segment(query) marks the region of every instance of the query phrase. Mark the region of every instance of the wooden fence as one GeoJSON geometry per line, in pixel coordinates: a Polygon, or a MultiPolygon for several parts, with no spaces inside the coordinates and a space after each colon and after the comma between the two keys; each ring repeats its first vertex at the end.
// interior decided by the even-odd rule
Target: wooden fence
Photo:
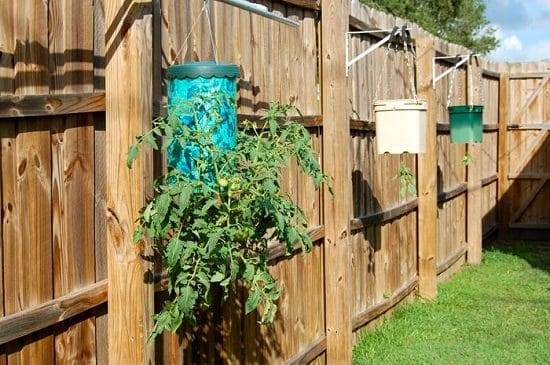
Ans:
{"type": "MultiPolygon", "coordinates": [[[[242,73],[239,83],[239,118],[257,117],[271,100],[297,105],[325,171],[335,178],[336,196],[316,191],[293,162],[285,172],[282,185],[307,213],[314,245],[312,253],[286,256],[276,244],[270,249],[271,269],[284,289],[274,326],[258,326],[256,315],[243,316],[244,288],[235,287],[228,303],[200,316],[200,325],[162,336],[154,345],[143,340],[151,324],[151,313],[166,294],[161,285],[143,279],[150,266],[131,243],[132,224],[149,191],[152,178],[162,167],[162,157],[145,153],[132,172],[125,168],[125,153],[135,134],[147,128],[165,98],[164,69],[171,63],[214,58],[204,18],[184,45],[185,39],[203,4],[198,0],[123,1],[119,0],[25,0],[0,2],[0,156],[2,223],[0,287],[0,364],[120,363],[348,363],[354,333],[375,321],[415,293],[428,298],[436,296],[436,281],[448,278],[466,262],[478,263],[482,237],[512,231],[522,234],[550,229],[549,198],[550,64],[508,65],[479,61],[457,70],[451,99],[453,103],[480,102],[485,105],[483,145],[451,145],[447,115],[448,77],[431,89],[432,56],[468,53],[466,49],[440,41],[413,25],[418,59],[414,72],[419,95],[429,101],[430,136],[426,155],[377,155],[372,105],[373,99],[411,97],[406,55],[402,48],[379,49],[349,69],[349,77],[344,77],[344,31],[386,29],[406,21],[367,8],[355,0],[320,3],[314,0],[261,1],[270,8],[301,23],[297,30],[216,2],[209,4],[219,60],[240,64],[242,73]],[[396,174],[401,162],[410,167],[418,178],[419,197],[400,197],[396,174]],[[468,167],[461,160],[467,151],[474,159],[468,167]]],[[[349,51],[355,55],[378,40],[375,34],[353,35],[349,51]]],[[[437,74],[451,67],[451,63],[437,62],[437,74]]]]}

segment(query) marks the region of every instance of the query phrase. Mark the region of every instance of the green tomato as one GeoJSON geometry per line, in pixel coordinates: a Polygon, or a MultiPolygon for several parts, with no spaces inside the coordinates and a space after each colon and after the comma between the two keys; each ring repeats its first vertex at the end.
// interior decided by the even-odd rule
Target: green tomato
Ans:
{"type": "Polygon", "coordinates": [[[228,183],[228,180],[224,178],[220,178],[218,181],[219,186],[222,187],[227,187],[228,183]]]}
{"type": "Polygon", "coordinates": [[[245,241],[246,240],[250,237],[250,230],[247,228],[241,228],[234,233],[233,237],[236,241],[241,242],[245,241]]]}

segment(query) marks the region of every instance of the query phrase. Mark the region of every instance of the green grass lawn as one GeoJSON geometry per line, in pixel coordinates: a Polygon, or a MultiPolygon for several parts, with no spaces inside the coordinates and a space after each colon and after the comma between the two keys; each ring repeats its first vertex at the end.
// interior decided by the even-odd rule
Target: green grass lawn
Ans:
{"type": "Polygon", "coordinates": [[[438,286],[438,300],[428,303],[418,301],[405,305],[375,330],[361,334],[353,354],[355,364],[550,364],[550,242],[513,242],[492,247],[484,251],[483,264],[477,267],[466,267],[448,282],[438,286]]]}

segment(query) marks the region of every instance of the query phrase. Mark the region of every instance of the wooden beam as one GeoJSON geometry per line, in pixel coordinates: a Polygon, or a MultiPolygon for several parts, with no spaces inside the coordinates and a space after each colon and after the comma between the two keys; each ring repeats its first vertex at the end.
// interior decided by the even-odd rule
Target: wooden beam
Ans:
{"type": "Polygon", "coordinates": [[[37,116],[60,115],[78,113],[84,113],[105,111],[105,93],[78,93],[76,94],[37,95],[0,96],[0,118],[7,118],[37,116]]]}
{"type": "Polygon", "coordinates": [[[152,328],[152,316],[154,309],[154,286],[144,282],[145,275],[153,266],[142,258],[151,254],[147,244],[135,245],[132,241],[135,222],[151,188],[152,170],[152,155],[149,150],[142,152],[131,170],[126,167],[127,152],[135,137],[150,128],[152,119],[152,14],[150,1],[124,0],[104,0],[106,30],[105,40],[106,48],[106,176],[107,198],[106,202],[108,285],[108,300],[109,304],[108,331],[109,364],[154,364],[154,343],[146,340],[152,328]]]}
{"type": "Polygon", "coordinates": [[[458,249],[452,254],[442,263],[437,266],[437,274],[439,275],[446,271],[448,269],[453,265],[463,256],[467,253],[467,246],[466,246],[458,248],[458,249]]]}
{"type": "MultiPolygon", "coordinates": [[[[305,116],[300,116],[290,117],[289,119],[293,121],[297,122],[301,124],[305,127],[321,127],[323,124],[323,119],[321,115],[309,115],[305,116]]],[[[258,127],[260,128],[264,126],[263,116],[261,115],[238,114],[238,122],[240,126],[244,121],[248,121],[258,123],[258,127]]]]}
{"type": "Polygon", "coordinates": [[[509,125],[507,129],[510,130],[550,130],[550,121],[546,121],[546,122],[537,123],[519,124],[513,124],[509,125]]]}
{"type": "Polygon", "coordinates": [[[481,181],[481,185],[484,186],[488,185],[498,180],[498,174],[495,174],[488,177],[482,179],[481,181]]]}
{"type": "MultiPolygon", "coordinates": [[[[449,133],[450,131],[450,127],[449,123],[437,123],[437,130],[438,132],[449,133]]],[[[483,131],[486,132],[495,132],[499,130],[498,124],[484,124],[483,127],[483,131]]]]}
{"type": "Polygon", "coordinates": [[[546,223],[510,223],[510,225],[509,225],[511,229],[519,229],[538,230],[550,230],[550,224],[546,223]]]}
{"type": "Polygon", "coordinates": [[[350,129],[353,130],[359,130],[366,131],[375,132],[375,122],[371,121],[355,119],[351,119],[350,122],[350,129]]]}
{"type": "Polygon", "coordinates": [[[107,280],[106,279],[55,299],[42,303],[37,306],[29,308],[11,315],[0,318],[0,344],[4,344],[19,338],[38,331],[73,317],[106,302],[107,298],[107,280]]]}
{"type": "MultiPolygon", "coordinates": [[[[472,162],[467,167],[467,185],[468,189],[467,194],[467,236],[468,248],[467,261],[471,264],[476,265],[481,263],[482,241],[482,193],[481,189],[482,169],[482,143],[469,143],[467,147],[468,153],[472,158],[472,162]]],[[[479,84],[481,70],[478,64],[472,61],[468,64],[467,71],[471,75],[466,79],[473,84],[468,86],[468,104],[474,104],[479,102],[481,89],[482,85],[479,84]]]]}
{"type": "MultiPolygon", "coordinates": [[[[277,243],[269,248],[268,253],[268,260],[272,261],[286,256],[286,246],[281,243],[277,243]]],[[[321,239],[324,238],[325,230],[324,226],[318,226],[313,228],[309,229],[308,233],[314,244],[320,242],[321,239]]],[[[293,247],[293,253],[297,253],[297,252],[301,251],[301,246],[298,244],[293,247]]]]}
{"type": "Polygon", "coordinates": [[[441,192],[438,195],[438,201],[439,203],[448,201],[462,194],[467,191],[467,184],[465,183],[461,183],[463,184],[460,184],[456,187],[450,190],[441,192]]]}
{"type": "Polygon", "coordinates": [[[359,230],[370,226],[384,223],[397,218],[401,216],[409,213],[417,209],[418,205],[418,199],[413,200],[388,210],[371,214],[361,217],[353,218],[350,222],[350,226],[352,231],[359,230]]]}
{"type": "Polygon", "coordinates": [[[482,75],[490,78],[499,79],[500,77],[500,73],[498,72],[493,71],[486,69],[482,69],[482,75]]]}
{"type": "Polygon", "coordinates": [[[294,6],[301,8],[309,9],[314,10],[320,10],[321,6],[320,1],[316,0],[280,0],[281,2],[294,6]]]}
{"type": "Polygon", "coordinates": [[[356,315],[353,320],[353,327],[354,331],[359,329],[389,310],[398,304],[414,290],[418,282],[418,278],[416,276],[410,280],[395,291],[390,297],[375,305],[370,307],[356,315]]]}
{"type": "Polygon", "coordinates": [[[426,36],[417,40],[417,53],[418,57],[417,78],[419,84],[418,93],[419,98],[425,100],[428,106],[426,136],[426,149],[425,153],[418,155],[418,189],[419,193],[418,202],[418,271],[418,278],[419,296],[428,299],[434,299],[437,295],[436,251],[437,235],[437,158],[436,105],[435,94],[432,84],[432,77],[433,59],[435,55],[434,42],[433,38],[426,36]]]}
{"type": "Polygon", "coordinates": [[[322,336],[316,340],[311,343],[310,345],[293,357],[285,362],[286,365],[293,365],[310,364],[326,350],[326,336],[322,336]]]}
{"type": "Polygon", "coordinates": [[[352,318],[351,313],[352,299],[351,244],[350,217],[352,197],[351,187],[350,124],[348,108],[346,65],[346,53],[344,37],[349,28],[350,1],[346,0],[323,0],[321,18],[321,43],[322,111],[325,124],[323,128],[323,158],[324,172],[333,178],[333,195],[325,188],[323,205],[325,221],[325,242],[324,247],[325,271],[325,313],[327,341],[326,361],[330,364],[352,364],[352,318]]]}
{"type": "Polygon", "coordinates": [[[509,205],[509,199],[507,192],[509,185],[508,177],[509,169],[508,140],[508,134],[507,129],[509,122],[509,105],[510,99],[509,94],[510,80],[508,74],[504,73],[500,76],[499,87],[499,123],[498,146],[498,173],[499,177],[498,190],[498,204],[499,237],[506,238],[508,234],[509,214],[510,214],[509,205]]]}
{"type": "Polygon", "coordinates": [[[550,130],[543,130],[537,135],[536,140],[532,146],[531,145],[529,151],[517,165],[516,169],[515,174],[520,174],[528,165],[533,159],[534,157],[545,144],[550,137],[550,130]]]}
{"type": "Polygon", "coordinates": [[[515,210],[510,219],[510,223],[519,223],[517,222],[529,207],[535,199],[539,193],[544,187],[549,180],[547,179],[541,179],[535,183],[529,195],[526,198],[522,200],[521,206],[515,210]]]}
{"type": "Polygon", "coordinates": [[[523,73],[510,73],[509,75],[509,79],[524,79],[543,78],[550,77],[550,72],[527,72],[523,73]]]}
{"type": "Polygon", "coordinates": [[[508,174],[508,179],[511,180],[519,180],[524,179],[528,180],[549,179],[550,179],[550,173],[521,173],[517,174],[508,174]]]}
{"type": "Polygon", "coordinates": [[[516,113],[514,117],[511,119],[512,123],[518,123],[519,125],[519,119],[523,113],[524,114],[527,111],[529,107],[537,98],[540,93],[544,90],[545,86],[550,79],[550,76],[544,77],[541,81],[533,91],[526,101],[520,108],[516,113]]]}

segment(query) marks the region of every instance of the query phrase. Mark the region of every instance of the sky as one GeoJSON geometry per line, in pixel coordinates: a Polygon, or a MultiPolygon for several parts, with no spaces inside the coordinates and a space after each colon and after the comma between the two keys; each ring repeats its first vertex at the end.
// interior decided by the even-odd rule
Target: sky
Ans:
{"type": "Polygon", "coordinates": [[[488,57],[496,61],[509,61],[513,62],[522,61],[534,61],[544,59],[550,59],[550,0],[485,0],[487,7],[487,17],[497,29],[496,34],[500,41],[500,47],[491,53],[488,57]]]}

